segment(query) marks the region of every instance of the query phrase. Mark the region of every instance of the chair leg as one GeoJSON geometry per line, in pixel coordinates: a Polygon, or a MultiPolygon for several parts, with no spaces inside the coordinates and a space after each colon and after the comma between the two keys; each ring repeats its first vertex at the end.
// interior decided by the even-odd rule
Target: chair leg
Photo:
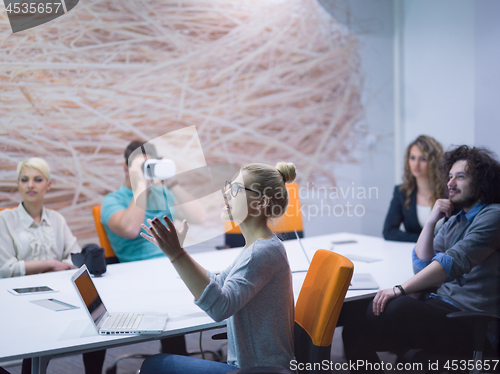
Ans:
{"type": "Polygon", "coordinates": [[[213,355],[214,361],[221,362],[222,362],[223,353],[222,350],[223,345],[220,345],[219,349],[216,352],[212,351],[203,350],[202,343],[202,332],[200,332],[199,341],[200,352],[193,352],[188,354],[188,356],[191,356],[200,354],[202,357],[202,359],[206,359],[205,354],[207,353],[211,353],[209,354],[213,355]]]}
{"type": "Polygon", "coordinates": [[[483,371],[481,370],[479,370],[477,366],[482,365],[482,355],[483,357],[482,351],[475,351],[474,354],[473,358],[474,362],[474,369],[468,373],[473,374],[479,374],[483,371]]]}

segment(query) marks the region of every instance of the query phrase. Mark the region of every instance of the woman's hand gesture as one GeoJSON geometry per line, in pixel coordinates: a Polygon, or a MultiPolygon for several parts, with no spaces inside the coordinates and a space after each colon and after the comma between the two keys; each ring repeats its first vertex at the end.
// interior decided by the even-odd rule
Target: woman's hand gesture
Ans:
{"type": "Polygon", "coordinates": [[[373,305],[373,311],[374,315],[378,316],[383,312],[388,301],[395,298],[399,296],[401,292],[395,288],[391,289],[389,289],[379,290],[373,300],[372,307],[373,305]]]}
{"type": "Polygon", "coordinates": [[[163,218],[167,224],[166,227],[157,217],[152,220],[148,219],[149,227],[142,223],[141,226],[146,232],[146,233],[141,232],[141,236],[148,240],[160,248],[167,257],[171,260],[175,258],[184,251],[182,246],[187,233],[188,227],[186,220],[184,220],[182,229],[178,232],[169,217],[165,215],[163,218]]]}

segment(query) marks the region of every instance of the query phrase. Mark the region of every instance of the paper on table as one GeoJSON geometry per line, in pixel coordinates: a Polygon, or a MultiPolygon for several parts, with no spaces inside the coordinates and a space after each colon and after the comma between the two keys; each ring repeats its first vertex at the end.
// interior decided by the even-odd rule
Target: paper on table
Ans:
{"type": "Polygon", "coordinates": [[[379,258],[375,258],[364,256],[362,256],[354,254],[345,254],[344,257],[346,257],[352,261],[359,261],[368,263],[375,262],[383,260],[379,258]]]}
{"type": "Polygon", "coordinates": [[[79,307],[71,305],[55,299],[42,299],[40,300],[34,300],[30,301],[30,302],[55,311],[59,311],[75,309],[79,308],[79,307]]]}

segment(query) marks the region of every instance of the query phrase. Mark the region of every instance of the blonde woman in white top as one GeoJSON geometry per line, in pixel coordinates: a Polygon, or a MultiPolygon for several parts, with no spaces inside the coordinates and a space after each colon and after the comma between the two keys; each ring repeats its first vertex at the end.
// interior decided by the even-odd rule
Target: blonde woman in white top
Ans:
{"type": "MultiPolygon", "coordinates": [[[[46,192],[50,190],[51,185],[49,164],[41,158],[30,158],[19,163],[17,169],[18,188],[23,200],[17,208],[0,211],[0,278],[14,277],[47,272],[67,270],[74,268],[71,259],[71,253],[77,253],[81,250],[62,215],[56,211],[45,208],[43,204],[46,192]]],[[[105,350],[82,354],[86,374],[96,374],[101,373],[105,355],[105,350]]],[[[23,359],[22,374],[31,374],[31,359],[23,359]]]]}
{"type": "Polygon", "coordinates": [[[58,271],[72,269],[71,254],[81,252],[76,239],[72,234],[63,216],[58,212],[43,207],[44,197],[51,187],[50,168],[46,161],[40,158],[30,158],[19,163],[17,170],[18,188],[23,200],[17,208],[0,211],[0,278],[14,277],[53,271],[58,271]]]}

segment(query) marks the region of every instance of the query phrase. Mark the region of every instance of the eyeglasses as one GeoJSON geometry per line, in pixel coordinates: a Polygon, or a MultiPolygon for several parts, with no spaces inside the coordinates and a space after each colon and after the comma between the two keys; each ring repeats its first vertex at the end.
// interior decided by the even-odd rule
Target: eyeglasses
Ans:
{"type": "Polygon", "coordinates": [[[225,189],[224,191],[226,192],[230,190],[233,197],[236,197],[240,190],[245,190],[253,192],[260,194],[260,192],[247,188],[235,183],[231,183],[230,181],[226,181],[225,184],[225,189]]]}

